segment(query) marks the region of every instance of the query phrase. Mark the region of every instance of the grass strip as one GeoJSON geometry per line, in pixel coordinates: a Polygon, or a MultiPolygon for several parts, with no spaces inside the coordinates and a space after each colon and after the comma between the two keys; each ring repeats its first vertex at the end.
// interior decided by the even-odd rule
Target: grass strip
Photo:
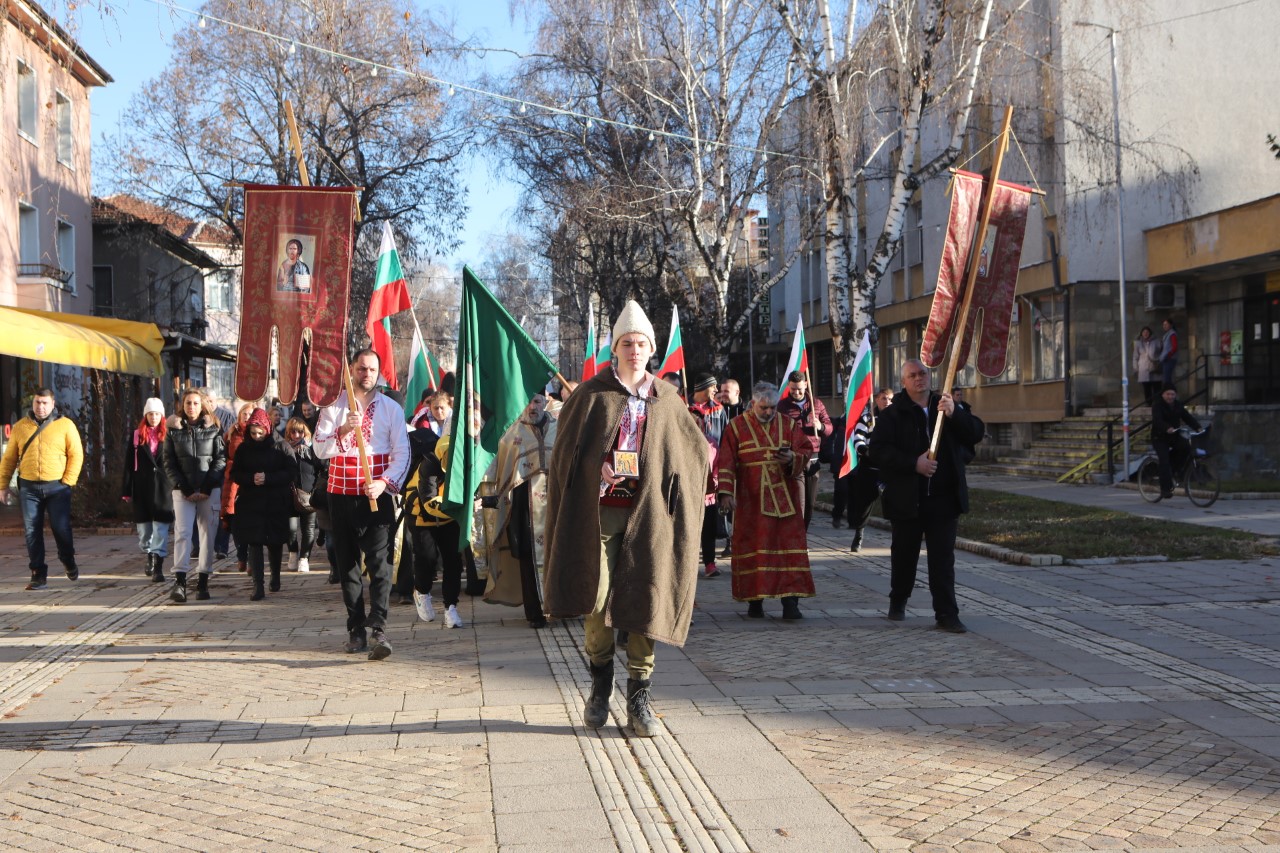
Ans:
{"type": "MultiPolygon", "coordinates": [[[[1251,560],[1280,553],[1274,541],[1250,533],[1137,516],[1125,512],[1091,507],[996,491],[970,488],[970,512],[960,517],[958,536],[984,542],[1031,554],[1056,554],[1068,559],[1166,555],[1170,560],[1205,559],[1251,560]]],[[[879,501],[872,512],[882,517],[879,501]]],[[[830,493],[818,496],[829,501],[830,493]]]]}

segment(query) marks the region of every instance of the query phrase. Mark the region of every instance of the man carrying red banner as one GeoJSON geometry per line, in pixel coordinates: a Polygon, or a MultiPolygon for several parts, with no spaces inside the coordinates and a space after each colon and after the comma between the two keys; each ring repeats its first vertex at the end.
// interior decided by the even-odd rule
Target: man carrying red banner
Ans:
{"type": "Polygon", "coordinates": [[[906,360],[902,370],[903,390],[880,415],[870,438],[869,461],[877,469],[885,487],[882,497],[883,512],[892,525],[890,603],[887,617],[894,621],[904,621],[906,604],[914,587],[922,540],[926,544],[929,585],[937,627],[953,633],[965,633],[967,629],[959,619],[955,591],[954,550],[959,515],[969,510],[965,466],[973,456],[972,447],[982,440],[986,426],[966,408],[956,405],[949,394],[931,393],[929,371],[919,359],[906,360]],[[929,447],[939,410],[945,416],[936,459],[929,459],[929,447]]]}
{"type": "Polygon", "coordinates": [[[313,444],[316,457],[330,460],[328,483],[330,531],[347,614],[348,641],[343,646],[348,653],[369,652],[369,660],[384,660],[392,651],[385,634],[392,575],[389,539],[395,516],[392,495],[399,493],[408,473],[411,454],[401,406],[376,389],[380,367],[378,355],[370,349],[359,352],[349,367],[356,399],[353,406],[345,391],[321,413],[313,444]],[[356,429],[362,430],[372,482],[365,482],[359,456],[356,429]],[[366,615],[360,556],[369,577],[370,604],[366,615]],[[366,632],[371,631],[373,645],[370,649],[366,632]],[[370,500],[377,501],[377,512],[371,509],[370,500]]]}
{"type": "Polygon", "coordinates": [[[735,512],[732,542],[732,588],[734,600],[749,602],[748,617],[763,618],[763,599],[782,598],[784,620],[803,619],[798,606],[798,597],[812,597],[815,591],[809,564],[806,530],[802,513],[800,476],[808,464],[811,451],[809,440],[792,420],[778,415],[778,391],[770,382],[755,385],[750,410],[731,421],[722,436],[717,458],[718,498],[721,510],[735,512]]]}

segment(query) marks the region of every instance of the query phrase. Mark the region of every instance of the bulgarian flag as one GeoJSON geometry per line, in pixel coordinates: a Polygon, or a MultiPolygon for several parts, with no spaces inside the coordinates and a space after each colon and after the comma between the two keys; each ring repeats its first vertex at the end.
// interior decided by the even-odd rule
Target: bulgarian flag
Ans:
{"type": "Polygon", "coordinates": [[[837,476],[842,477],[850,473],[857,464],[857,456],[853,447],[853,436],[855,427],[860,417],[870,403],[873,391],[872,372],[872,355],[868,332],[864,331],[864,336],[859,346],[851,372],[846,393],[847,408],[845,418],[844,458],[837,476]]]}
{"type": "Polygon", "coordinates": [[[682,342],[682,338],[677,309],[673,303],[673,316],[667,349],[662,363],[655,375],[661,377],[671,372],[680,373],[685,369],[685,363],[682,342]]]}
{"type": "Polygon", "coordinates": [[[606,367],[610,367],[612,355],[611,348],[611,330],[607,330],[603,341],[596,355],[595,364],[595,373],[601,373],[606,367]]]}
{"type": "Polygon", "coordinates": [[[583,383],[593,377],[597,371],[596,366],[595,318],[593,309],[589,309],[589,323],[587,332],[582,379],[583,383]]]}
{"type": "Polygon", "coordinates": [[[382,240],[378,256],[374,287],[366,321],[366,331],[371,340],[371,349],[379,355],[381,376],[392,390],[398,390],[389,318],[392,314],[411,309],[411,303],[389,221],[384,220],[382,240]]]}
{"type": "Polygon", "coordinates": [[[808,371],[807,351],[802,317],[798,317],[795,335],[793,339],[793,343],[785,371],[778,387],[783,388],[782,395],[783,399],[789,394],[787,387],[791,373],[798,371],[804,373],[808,371]]]}
{"type": "MultiPolygon", "coordinates": [[[[414,315],[414,329],[405,394],[405,401],[407,406],[417,407],[424,393],[429,390],[434,392],[438,387],[437,372],[438,368],[432,355],[425,345],[420,328],[414,315]]],[[[418,413],[415,409],[413,420],[417,420],[418,413]]]]}

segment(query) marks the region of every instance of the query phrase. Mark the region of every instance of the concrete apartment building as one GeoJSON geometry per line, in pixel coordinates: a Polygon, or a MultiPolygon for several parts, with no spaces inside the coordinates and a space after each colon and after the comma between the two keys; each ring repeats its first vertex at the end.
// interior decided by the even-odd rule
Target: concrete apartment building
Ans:
{"type": "MultiPolygon", "coordinates": [[[[1275,471],[1280,455],[1263,439],[1280,406],[1280,163],[1266,145],[1267,133],[1280,134],[1274,103],[1280,82],[1272,35],[1280,29],[1280,4],[1233,5],[1201,0],[1147,7],[1138,18],[1131,5],[1113,0],[1050,0],[1030,6],[1047,32],[1023,51],[1008,51],[981,76],[962,162],[997,132],[1003,104],[1013,101],[1019,143],[1005,159],[1001,178],[1044,189],[1043,204],[1033,200],[1023,252],[1006,371],[998,378],[981,377],[970,367],[956,380],[989,427],[986,456],[1029,447],[1055,423],[1090,410],[1120,410],[1122,356],[1144,325],[1159,335],[1162,319],[1172,318],[1180,333],[1179,393],[1211,413],[1236,467],[1275,471]],[[1116,29],[1122,188],[1117,194],[1109,27],[1116,29]],[[1127,337],[1122,341],[1116,210],[1123,205],[1127,337]],[[1053,234],[1060,254],[1056,281],[1049,234],[1053,234]]],[[[901,361],[918,355],[936,281],[949,207],[945,174],[921,187],[908,210],[903,246],[877,290],[877,385],[896,384],[901,361]]],[[[771,337],[789,342],[798,312],[804,312],[811,365],[830,363],[826,276],[821,247],[814,245],[774,290],[771,337]]],[[[886,181],[869,181],[864,188],[865,223],[873,241],[885,217],[886,181]]],[[[770,197],[770,227],[780,249],[796,238],[781,198],[770,197]]],[[[924,159],[944,147],[949,131],[934,126],[923,133],[924,159]]],[[[827,397],[841,393],[838,378],[815,370],[817,392],[827,397]]],[[[1142,391],[1130,367],[1130,404],[1142,403],[1142,391]]],[[[978,172],[990,166],[989,150],[965,167],[978,172]]],[[[1139,407],[1131,420],[1145,422],[1147,409],[1139,407]]],[[[1140,451],[1149,439],[1135,435],[1140,451]]]]}

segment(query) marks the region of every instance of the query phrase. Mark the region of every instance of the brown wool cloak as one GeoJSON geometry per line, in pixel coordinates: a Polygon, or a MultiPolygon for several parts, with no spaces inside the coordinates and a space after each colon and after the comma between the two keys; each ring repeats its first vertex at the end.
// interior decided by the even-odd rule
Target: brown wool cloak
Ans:
{"type": "MultiPolygon", "coordinates": [[[[679,647],[685,643],[691,618],[697,580],[704,496],[709,476],[706,441],[674,387],[662,381],[654,381],[640,454],[640,480],[605,612],[606,625],[679,647]]],[[[601,568],[599,501],[601,467],[614,442],[629,394],[609,368],[578,387],[559,412],[557,436],[550,465],[546,539],[545,611],[549,616],[570,617],[591,613],[595,603],[601,568]]]]}

